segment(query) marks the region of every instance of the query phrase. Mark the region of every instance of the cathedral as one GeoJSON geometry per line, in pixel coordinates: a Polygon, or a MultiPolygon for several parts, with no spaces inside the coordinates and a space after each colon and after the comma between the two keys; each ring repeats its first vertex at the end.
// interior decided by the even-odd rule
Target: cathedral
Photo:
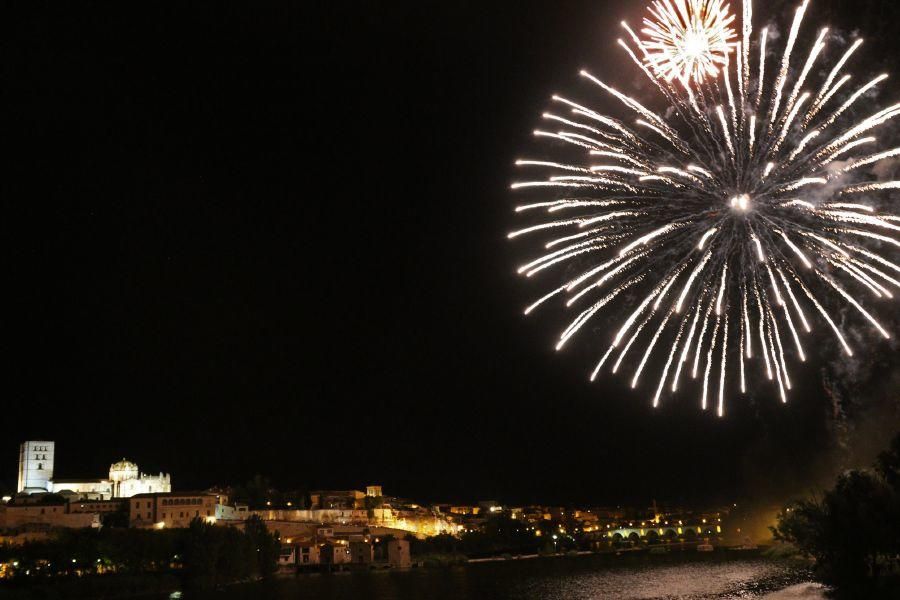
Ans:
{"type": "Polygon", "coordinates": [[[21,444],[19,458],[18,492],[26,494],[43,493],[53,493],[76,496],[86,499],[106,500],[113,498],[127,498],[143,493],[171,492],[171,479],[169,474],[149,475],[141,473],[137,465],[123,458],[110,466],[108,478],[88,479],[55,479],[53,474],[55,445],[54,441],[26,441],[21,444]]]}

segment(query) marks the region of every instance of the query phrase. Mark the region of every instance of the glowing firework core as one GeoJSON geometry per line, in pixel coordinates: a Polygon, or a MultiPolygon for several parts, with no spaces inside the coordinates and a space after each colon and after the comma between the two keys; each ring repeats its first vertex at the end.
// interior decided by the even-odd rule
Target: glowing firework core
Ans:
{"type": "Polygon", "coordinates": [[[696,62],[704,59],[711,51],[708,35],[705,31],[688,31],[678,50],[691,62],[696,62]]]}
{"type": "Polygon", "coordinates": [[[751,207],[751,199],[749,195],[745,194],[741,194],[731,198],[730,203],[731,207],[735,210],[741,212],[747,212],[751,207]]]}

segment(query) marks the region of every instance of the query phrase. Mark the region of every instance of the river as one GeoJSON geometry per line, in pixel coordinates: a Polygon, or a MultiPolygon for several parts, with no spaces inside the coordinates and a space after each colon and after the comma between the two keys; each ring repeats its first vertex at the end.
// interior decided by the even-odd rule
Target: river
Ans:
{"type": "Polygon", "coordinates": [[[671,599],[696,600],[765,598],[771,600],[819,600],[825,598],[826,588],[812,582],[808,573],[781,563],[760,558],[697,560],[624,560],[617,563],[602,557],[584,556],[472,564],[462,567],[304,575],[282,578],[272,583],[235,586],[223,592],[180,596],[186,600],[525,600],[584,600],[605,599],[628,600],[671,599]]]}

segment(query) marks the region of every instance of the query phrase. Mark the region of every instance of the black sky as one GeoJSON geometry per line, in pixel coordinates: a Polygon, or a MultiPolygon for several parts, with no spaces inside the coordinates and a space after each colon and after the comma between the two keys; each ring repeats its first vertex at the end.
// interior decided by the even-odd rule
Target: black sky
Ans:
{"type": "MultiPolygon", "coordinates": [[[[166,469],[181,489],[242,481],[262,472],[283,488],[357,487],[379,481],[388,493],[428,500],[499,500],[601,503],[728,499],[746,491],[786,486],[805,478],[835,442],[818,363],[809,366],[789,406],[780,406],[769,387],[736,404],[724,421],[697,410],[693,395],[678,397],[657,411],[617,382],[589,386],[585,380],[596,346],[556,355],[551,349],[560,314],[526,321],[519,315],[536,290],[513,276],[524,249],[505,240],[513,224],[512,161],[532,143],[530,133],[552,92],[573,88],[584,65],[626,82],[632,77],[614,43],[620,19],[638,20],[643,2],[570,0],[561,2],[335,3],[316,8],[292,2],[275,9],[250,5],[170,7],[88,3],[37,9],[3,19],[0,50],[4,167],[4,379],[0,487],[14,486],[18,442],[36,438],[56,439],[59,476],[97,476],[124,455],[150,471],[166,469]]],[[[813,5],[846,28],[884,31],[887,3],[863,0],[851,7],[821,0],[813,5]]],[[[895,43],[884,36],[867,50],[889,55],[895,43]]]]}

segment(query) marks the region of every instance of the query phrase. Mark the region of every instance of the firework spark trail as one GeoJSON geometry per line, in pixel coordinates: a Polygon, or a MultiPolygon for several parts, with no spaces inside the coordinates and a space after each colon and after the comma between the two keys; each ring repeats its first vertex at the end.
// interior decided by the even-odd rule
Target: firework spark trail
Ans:
{"type": "Polygon", "coordinates": [[[721,317],[717,316],[716,318],[709,349],[706,360],[706,365],[703,380],[701,404],[702,410],[707,410],[708,406],[708,393],[709,381],[714,359],[713,359],[721,321],[721,317]]]}
{"type": "Polygon", "coordinates": [[[807,146],[812,140],[820,135],[821,131],[816,130],[808,134],[797,146],[792,152],[788,158],[786,163],[792,163],[797,157],[807,146]]]}
{"type": "MultiPolygon", "coordinates": [[[[788,371],[781,337],[776,318],[774,312],[769,308],[768,312],[771,329],[770,330],[770,341],[773,337],[778,350],[778,358],[776,361],[776,367],[780,365],[780,370],[782,374],[785,387],[790,390],[792,386],[788,371]]],[[[787,402],[786,394],[782,393],[782,398],[783,402],[787,402]]],[[[774,347],[772,350],[774,356],[774,347]]]]}
{"type": "MultiPolygon", "coordinates": [[[[850,259],[857,268],[866,270],[880,277],[889,283],[890,283],[896,287],[900,288],[900,281],[892,277],[888,274],[873,266],[858,260],[859,259],[850,259]]],[[[889,297],[894,297],[890,294],[888,294],[889,297]]]]}
{"type": "Polygon", "coordinates": [[[722,352],[720,366],[719,395],[717,409],[717,414],[720,418],[724,416],[725,403],[724,399],[727,361],[727,346],[729,325],[728,314],[725,315],[724,330],[722,340],[722,352]]]}
{"type": "MultiPolygon", "coordinates": [[[[683,289],[676,304],[676,312],[680,313],[685,299],[690,291],[692,285],[698,277],[705,267],[712,255],[712,252],[707,252],[697,266],[693,271],[683,289]]],[[[705,237],[711,235],[708,231],[703,238],[709,239],[705,237]]],[[[703,240],[698,248],[702,249],[703,240]]]]}
{"type": "Polygon", "coordinates": [[[590,381],[594,381],[607,360],[611,355],[615,348],[615,346],[610,346],[606,353],[601,359],[590,377],[590,381]]]}
{"type": "Polygon", "coordinates": [[[780,150],[798,113],[809,96],[809,93],[804,93],[801,97],[791,109],[783,124],[781,132],[774,146],[773,152],[776,153],[780,150]]]}
{"type": "Polygon", "coordinates": [[[645,318],[637,328],[623,349],[620,353],[618,358],[612,369],[612,373],[616,374],[625,358],[632,346],[637,340],[644,328],[650,321],[653,315],[651,314],[645,318]]]}
{"type": "Polygon", "coordinates": [[[770,265],[766,263],[766,269],[771,285],[773,291],[778,305],[783,306],[785,305],[784,301],[782,297],[770,265]]]}
{"type": "Polygon", "coordinates": [[[847,248],[852,251],[862,255],[882,265],[900,273],[900,266],[885,259],[881,256],[858,247],[850,245],[846,245],[847,248]]]}
{"type": "MultiPolygon", "coordinates": [[[[633,263],[647,254],[645,253],[640,253],[628,259],[614,269],[604,275],[593,284],[585,288],[574,296],[567,302],[567,306],[571,306],[593,290],[601,287],[621,272],[627,269],[633,263]]],[[[575,281],[567,287],[570,291],[577,285],[575,281]]]]}
{"type": "Polygon", "coordinates": [[[677,392],[679,377],[683,366],[687,363],[692,342],[696,329],[701,311],[701,303],[703,298],[702,296],[698,299],[698,303],[694,311],[694,318],[680,359],[678,363],[671,388],[673,393],[677,392]]]}
{"type": "Polygon", "coordinates": [[[900,148],[896,148],[894,149],[879,153],[853,162],[842,170],[848,172],[880,161],[900,155],[900,148]]]}
{"type": "Polygon", "coordinates": [[[658,341],[660,336],[665,328],[674,311],[670,311],[663,320],[645,352],[642,360],[634,375],[631,385],[633,389],[637,387],[640,376],[651,354],[654,347],[658,341]]]}
{"type": "Polygon", "coordinates": [[[773,106],[770,111],[770,122],[769,124],[770,134],[777,120],[784,86],[787,78],[791,56],[809,0],[803,0],[803,2],[797,10],[795,14],[795,18],[790,31],[787,43],[783,56],[780,70],[775,85],[775,96],[773,102],[773,106]]]}
{"type": "Polygon", "coordinates": [[[854,229],[842,229],[841,232],[856,236],[877,240],[891,244],[900,247],[900,241],[890,237],[867,231],[854,229]]]}
{"type": "Polygon", "coordinates": [[[716,302],[716,314],[721,316],[722,312],[722,307],[726,289],[726,286],[728,282],[727,278],[728,274],[727,263],[723,268],[721,282],[716,302]]]}
{"type": "Polygon", "coordinates": [[[884,338],[889,339],[891,336],[883,327],[869,312],[865,310],[853,296],[848,293],[831,278],[821,273],[817,274],[828,283],[866,318],[881,334],[884,338]]]}
{"type": "Polygon", "coordinates": [[[769,380],[773,380],[773,375],[772,366],[766,341],[766,312],[763,308],[762,300],[761,299],[759,290],[754,284],[754,290],[759,316],[758,325],[759,323],[758,333],[766,368],[766,373],[769,380]]]}
{"type": "Polygon", "coordinates": [[[850,75],[846,75],[833,87],[829,90],[822,100],[817,104],[813,105],[804,120],[804,126],[808,126],[813,119],[826,104],[828,104],[829,100],[841,90],[852,78],[850,75]]]}
{"type": "Polygon", "coordinates": [[[751,330],[752,326],[749,315],[747,300],[746,290],[742,288],[742,298],[743,310],[742,321],[745,325],[746,341],[746,351],[745,355],[747,359],[753,359],[752,342],[752,332],[751,330]]]}
{"type": "Polygon", "coordinates": [[[711,297],[709,301],[707,309],[703,318],[700,333],[697,340],[696,351],[695,349],[693,367],[691,372],[691,376],[694,380],[698,377],[699,365],[702,354],[702,350],[704,343],[705,335],[710,323],[710,318],[713,312],[714,304],[714,299],[711,297]]]}
{"type": "Polygon", "coordinates": [[[815,61],[821,52],[825,47],[824,39],[828,32],[828,28],[824,28],[820,33],[819,37],[814,44],[802,71],[797,79],[786,106],[786,111],[791,111],[812,68],[815,61]]]}
{"type": "Polygon", "coordinates": [[[564,331],[556,348],[560,351],[567,341],[586,323],[600,310],[624,291],[628,289],[640,281],[643,278],[636,278],[628,282],[617,288],[607,296],[579,315],[571,325],[564,331]]]}
{"type": "Polygon", "coordinates": [[[900,190],[900,181],[885,181],[869,172],[881,162],[900,156],[900,147],[880,146],[879,137],[890,137],[884,126],[900,116],[900,104],[872,108],[872,95],[887,74],[858,79],[865,83],[852,89],[850,67],[863,40],[852,41],[833,65],[823,65],[829,30],[820,28],[809,50],[798,46],[810,0],[801,0],[768,85],[766,56],[777,42],[766,28],[754,33],[752,1],[743,0],[740,24],[722,0],[654,0],[640,36],[625,22],[626,39],[616,41],[669,107],[661,112],[583,70],[580,75],[597,91],[621,104],[633,121],[607,116],[574,97],[552,96],[559,113],[543,113],[547,130],[535,130],[535,137],[557,145],[559,156],[517,160],[516,167],[541,175],[512,183],[512,189],[529,197],[515,211],[528,221],[507,236],[514,241],[544,236],[541,253],[524,262],[518,273],[530,279],[561,279],[528,306],[526,314],[556,302],[576,311],[556,343],[560,352],[602,318],[612,323],[603,355],[589,377],[594,381],[615,353],[614,374],[627,362],[636,366],[630,383],[637,389],[645,372],[658,364],[662,368],[651,403],[659,407],[666,389],[677,394],[683,368],[702,386],[701,407],[708,409],[712,393],[721,418],[733,386],[745,394],[754,384],[753,372],[761,372],[784,403],[792,385],[789,359],[807,360],[802,335],[813,331],[813,319],[822,319],[848,355],[853,355],[844,328],[867,325],[885,338],[891,337],[872,309],[892,299],[900,287],[900,263],[888,253],[900,247],[900,216],[880,212],[887,196],[900,190]],[[846,325],[840,307],[852,307],[846,325]],[[729,349],[736,349],[738,361],[728,361],[729,349]],[[842,315],[840,327],[831,314],[842,315]]]}
{"type": "MultiPolygon", "coordinates": [[[[749,82],[750,76],[750,50],[752,31],[752,2],[743,2],[743,11],[742,26],[743,34],[742,38],[741,57],[742,57],[740,82],[744,82],[744,91],[750,91],[746,89],[746,82],[749,82]]],[[[742,93],[742,102],[746,104],[747,98],[742,93]]]]}
{"type": "Polygon", "coordinates": [[[677,352],[687,319],[682,319],[675,339],[670,351],[668,359],[662,373],[658,386],[657,391],[654,397],[653,404],[654,408],[659,406],[660,399],[663,392],[670,368],[677,352]]]}
{"type": "Polygon", "coordinates": [[[829,164],[840,157],[858,146],[870,143],[877,142],[876,137],[871,137],[862,138],[854,141],[848,144],[841,149],[834,153],[828,158],[823,161],[821,165],[825,166],[829,164]]]}
{"type": "MultiPolygon", "coordinates": [[[[852,46],[848,49],[837,63],[829,74],[820,91],[812,105],[811,111],[807,120],[814,118],[823,105],[826,103],[831,94],[836,92],[832,87],[834,80],[850,58],[863,42],[863,39],[857,39],[852,46]]],[[[849,76],[845,76],[844,82],[849,79],[849,76]]]]}
{"type": "Polygon", "coordinates": [[[724,132],[724,136],[728,149],[732,161],[736,160],[736,156],[731,134],[729,130],[722,106],[720,104],[716,110],[719,117],[723,132],[724,132]]]}
{"type": "Polygon", "coordinates": [[[855,355],[844,337],[839,328],[838,328],[829,314],[812,293],[802,282],[800,286],[809,299],[832,329],[844,348],[845,352],[849,357],[855,355]]]}
{"type": "MultiPolygon", "coordinates": [[[[745,360],[745,344],[747,340],[745,336],[747,332],[743,322],[741,322],[739,329],[740,333],[739,350],[739,355],[738,355],[740,366],[740,386],[742,394],[746,393],[746,383],[745,360]]],[[[746,315],[746,309],[745,312],[741,315],[742,321],[746,315]]]]}
{"type": "Polygon", "coordinates": [[[876,275],[881,272],[876,269],[854,259],[845,259],[841,260],[829,259],[829,262],[850,273],[853,277],[871,289],[874,295],[878,298],[886,297],[893,298],[891,291],[869,275],[864,271],[871,269],[876,275]]]}
{"type": "Polygon", "coordinates": [[[811,333],[812,329],[801,306],[800,305],[787,279],[781,269],[777,269],[780,277],[796,311],[806,331],[811,333]]]}
{"type": "Polygon", "coordinates": [[[726,68],[723,73],[725,81],[724,86],[726,91],[731,121],[732,130],[736,136],[739,132],[739,126],[737,116],[737,107],[735,103],[735,98],[732,89],[730,77],[730,70],[726,68]]]}
{"type": "Polygon", "coordinates": [[[776,354],[775,347],[773,340],[772,326],[774,321],[769,311],[767,311],[765,320],[766,326],[766,332],[768,340],[767,353],[771,356],[771,360],[775,371],[775,380],[777,381],[782,402],[787,403],[786,388],[785,382],[782,376],[782,363],[776,354]]]}
{"type": "Polygon", "coordinates": [[[756,114],[750,116],[750,120],[748,134],[748,150],[752,158],[755,143],[756,121],[756,114]]]}
{"type": "Polygon", "coordinates": [[[768,38],[768,27],[762,29],[760,37],[759,72],[757,82],[757,95],[755,103],[757,109],[760,108],[765,86],[765,73],[766,57],[768,38]]]}
{"type": "Polygon", "coordinates": [[[833,124],[836,120],[855,104],[857,100],[883,81],[888,78],[888,75],[883,74],[875,78],[859,89],[833,113],[829,117],[820,127],[820,130],[828,127],[833,124]]]}

